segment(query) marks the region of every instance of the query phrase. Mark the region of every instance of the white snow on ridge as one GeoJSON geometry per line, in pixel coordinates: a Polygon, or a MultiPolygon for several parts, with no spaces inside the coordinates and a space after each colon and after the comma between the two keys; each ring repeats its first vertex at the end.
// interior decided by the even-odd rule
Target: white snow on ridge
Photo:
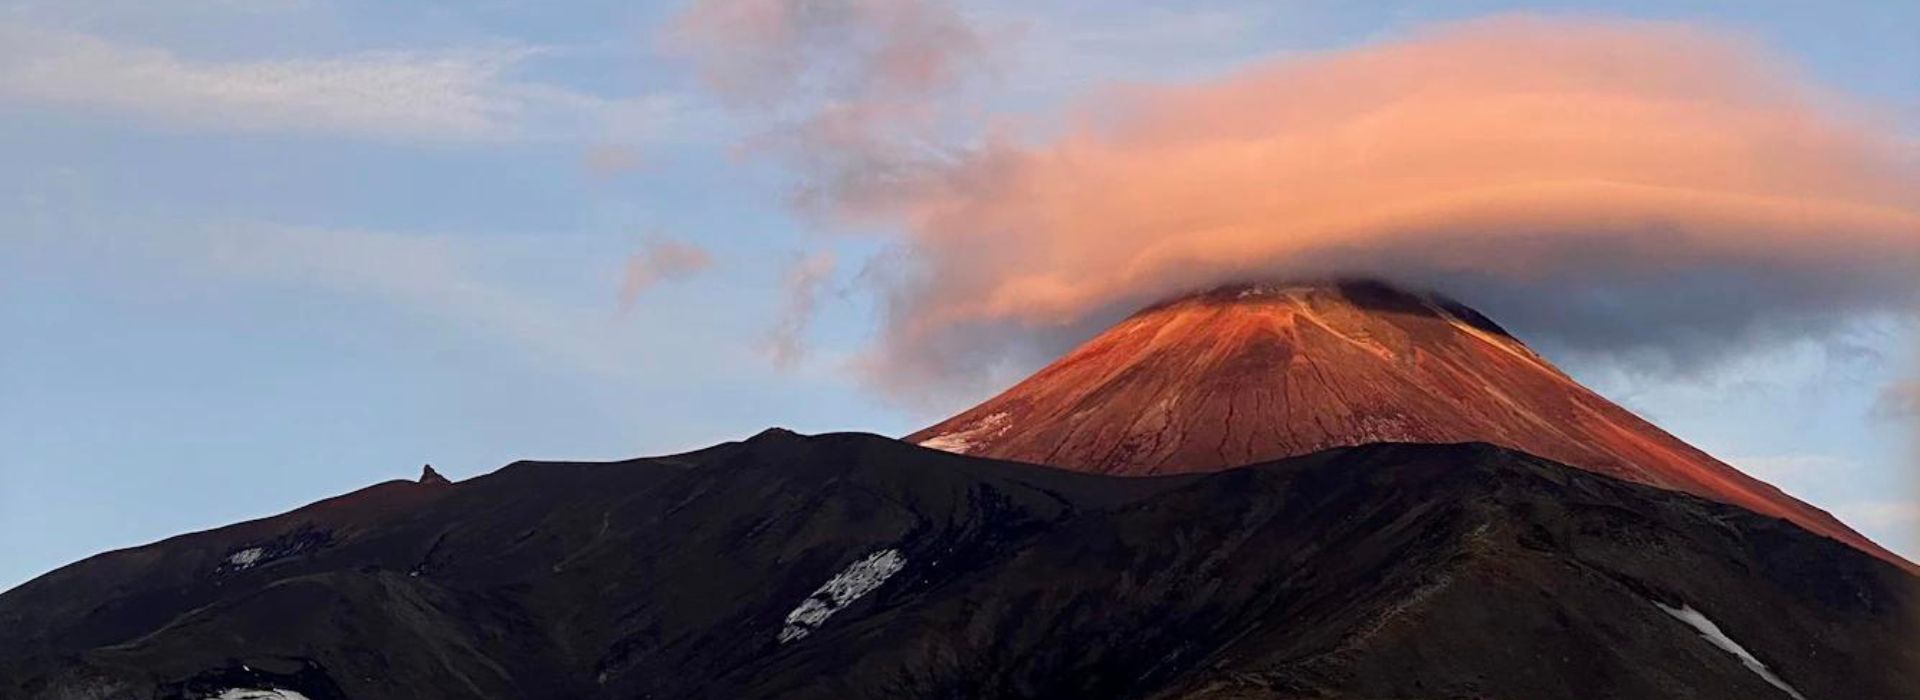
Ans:
{"type": "Polygon", "coordinates": [[[1675,608],[1653,601],[1662,611],[1694,628],[1708,642],[1739,659],[1744,666],[1771,685],[1779,689],[1795,700],[1806,700],[1804,696],[1768,669],[1758,659],[1729,637],[1713,622],[1701,613],[1685,605],[1675,608]]]}
{"type": "Polygon", "coordinates": [[[260,547],[252,547],[234,553],[227,558],[228,563],[240,569],[250,568],[259,562],[264,554],[264,549],[260,547]]]}
{"type": "Polygon", "coordinates": [[[871,592],[904,567],[906,560],[899,550],[890,548],[875,552],[837,574],[815,591],[786,617],[785,624],[777,636],[777,642],[784,643],[803,638],[819,627],[829,617],[861,597],[871,592]]]}
{"type": "Polygon", "coordinates": [[[965,429],[936,436],[919,442],[919,446],[960,454],[966,454],[978,440],[999,436],[1012,427],[1009,413],[999,412],[986,416],[965,429]]]}
{"type": "Polygon", "coordinates": [[[964,455],[971,447],[971,443],[966,439],[964,433],[951,433],[930,438],[919,443],[920,446],[964,455]]]}
{"type": "Polygon", "coordinates": [[[306,696],[296,691],[280,689],[256,689],[232,688],[215,695],[209,696],[204,700],[309,700],[306,696]]]}

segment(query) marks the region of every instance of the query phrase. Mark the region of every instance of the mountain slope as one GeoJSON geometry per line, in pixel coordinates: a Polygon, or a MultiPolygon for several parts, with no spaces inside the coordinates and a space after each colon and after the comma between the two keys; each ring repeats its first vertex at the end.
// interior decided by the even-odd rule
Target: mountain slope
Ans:
{"type": "Polygon", "coordinates": [[[963,457],[860,434],[805,437],[778,431],[688,455],[606,464],[521,463],[461,484],[393,482],[267,519],[101,555],[59,570],[0,596],[0,698],[209,697],[231,687],[277,687],[310,698],[1430,698],[1920,698],[1920,659],[1908,624],[1920,610],[1920,578],[1802,529],[1731,506],[1625,482],[1487,445],[1376,445],[1338,450],[1216,474],[1124,479],[963,457]],[[1784,685],[1779,687],[1691,626],[1701,616],[1784,685]]]}
{"type": "Polygon", "coordinates": [[[1920,572],[1831,516],[1698,450],[1575,382],[1484,316],[1456,303],[1365,281],[1320,285],[1228,287],[1171,301],[1134,314],[991,400],[905,438],[927,446],[987,457],[1053,465],[1085,472],[1131,475],[1213,471],[1335,447],[1387,441],[1443,443],[1485,441],[1634,482],[1687,492],[1781,518],[1920,572]]]}

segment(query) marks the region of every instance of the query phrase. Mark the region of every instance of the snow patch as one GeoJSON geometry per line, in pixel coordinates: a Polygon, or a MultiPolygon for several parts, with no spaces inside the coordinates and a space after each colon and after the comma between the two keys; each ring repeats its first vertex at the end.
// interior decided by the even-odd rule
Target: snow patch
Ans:
{"type": "Polygon", "coordinates": [[[1708,642],[1739,659],[1744,666],[1770,684],[1796,700],[1805,700],[1805,697],[1769,670],[1761,662],[1723,632],[1716,624],[1699,612],[1686,605],[1676,608],[1654,601],[1655,605],[1670,616],[1691,626],[1708,642]]]}
{"type": "Polygon", "coordinates": [[[323,548],[332,542],[332,532],[303,526],[297,529],[282,533],[269,539],[248,542],[232,550],[220,560],[214,573],[230,573],[254,568],[323,548]]]}
{"type": "Polygon", "coordinates": [[[1012,427],[1010,413],[999,412],[987,416],[974,423],[966,429],[943,434],[918,442],[920,446],[961,454],[965,454],[981,441],[1002,435],[1012,427]]]}
{"type": "Polygon", "coordinates": [[[920,446],[960,454],[964,454],[973,446],[963,433],[951,433],[930,438],[919,443],[920,446]]]}
{"type": "Polygon", "coordinates": [[[828,617],[850,605],[853,601],[873,591],[905,566],[906,560],[899,550],[890,548],[872,553],[834,576],[787,615],[783,628],[777,636],[777,642],[784,643],[803,638],[820,627],[828,617]]]}
{"type": "Polygon", "coordinates": [[[264,549],[260,547],[251,547],[231,554],[226,561],[237,569],[245,569],[250,568],[259,562],[264,554],[264,549]]]}
{"type": "Polygon", "coordinates": [[[306,696],[296,691],[281,689],[258,689],[232,688],[215,695],[206,696],[205,700],[309,700],[306,696]]]}

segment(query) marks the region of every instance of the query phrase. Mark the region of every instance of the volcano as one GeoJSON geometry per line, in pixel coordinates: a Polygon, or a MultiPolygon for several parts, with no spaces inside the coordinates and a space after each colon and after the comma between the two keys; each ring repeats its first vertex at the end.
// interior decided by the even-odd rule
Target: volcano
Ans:
{"type": "Polygon", "coordinates": [[[1489,442],[1624,480],[1692,494],[1783,519],[1912,570],[1913,566],[1827,514],[1731,467],[1584,387],[1483,314],[1452,300],[1375,281],[1343,281],[1317,284],[1246,284],[1223,287],[1162,302],[1134,314],[988,401],[904,438],[924,446],[977,456],[1050,465],[1084,472],[1136,476],[1215,471],[1337,447],[1383,442],[1489,442]]]}
{"type": "Polygon", "coordinates": [[[693,452],[605,463],[520,462],[459,482],[422,467],[418,479],[387,481],[278,515],[89,557],[0,594],[0,699],[439,700],[820,699],[1382,700],[1665,698],[1720,700],[1920,697],[1920,576],[1829,517],[1750,479],[1580,387],[1484,317],[1449,301],[1368,284],[1228,288],[1147,309],[994,401],[915,437],[926,446],[864,433],[806,436],[778,429],[693,452]],[[1071,468],[985,458],[991,453],[1071,468]]]}

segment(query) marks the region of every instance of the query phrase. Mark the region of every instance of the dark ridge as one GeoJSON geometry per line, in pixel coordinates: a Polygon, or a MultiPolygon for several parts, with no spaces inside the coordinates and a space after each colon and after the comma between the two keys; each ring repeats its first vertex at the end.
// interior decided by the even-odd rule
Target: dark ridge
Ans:
{"type": "Polygon", "coordinates": [[[765,429],[746,440],[750,443],[775,442],[787,442],[803,438],[800,434],[783,427],[774,426],[765,429]]]}
{"type": "Polygon", "coordinates": [[[439,495],[395,516],[325,523],[281,515],[257,531],[213,530],[82,562],[0,596],[0,697],[198,700],[239,688],[281,688],[313,699],[620,700],[627,698],[862,700],[897,698],[1224,700],[1231,698],[1687,698],[1717,700],[1786,697],[1660,605],[1696,609],[1794,688],[1811,698],[1920,698],[1920,651],[1900,624],[1920,610],[1920,580],[1841,543],[1736,507],[1609,478],[1485,443],[1377,444],[1342,448],[1210,474],[1146,479],[1095,475],[952,454],[858,433],[805,436],[783,431],[675,457],[603,463],[525,463],[446,488],[400,487],[439,495]],[[857,566],[885,552],[897,566],[790,637],[796,614],[857,566]],[[259,562],[234,564],[233,553],[263,548],[259,562]]]}

